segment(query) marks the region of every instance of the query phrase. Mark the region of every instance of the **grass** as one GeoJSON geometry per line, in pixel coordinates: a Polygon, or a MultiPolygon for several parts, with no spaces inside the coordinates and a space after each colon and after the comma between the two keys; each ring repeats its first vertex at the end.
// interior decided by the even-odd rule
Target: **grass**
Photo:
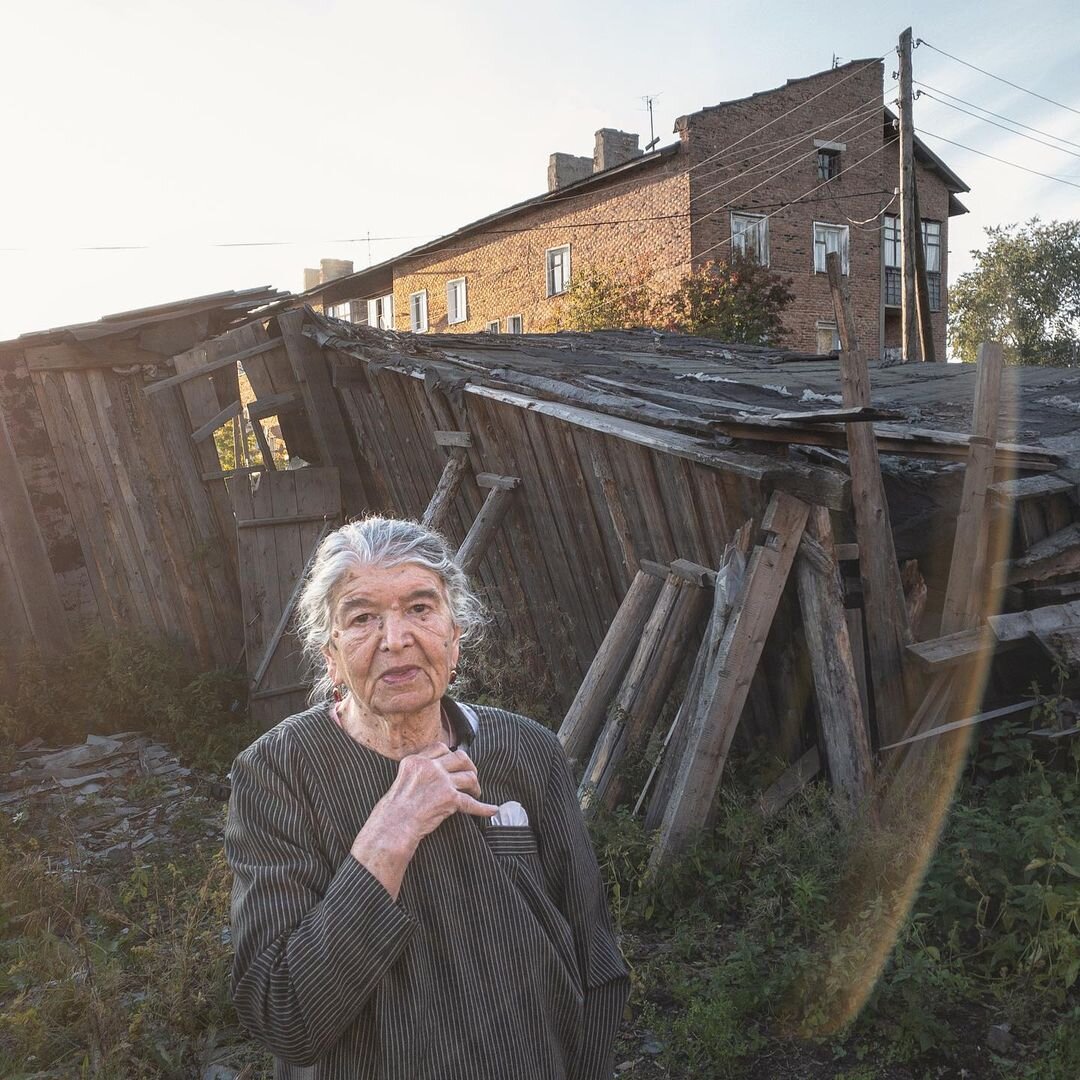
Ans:
{"type": "MultiPolygon", "coordinates": [[[[658,880],[645,872],[651,840],[627,811],[603,815],[593,825],[595,844],[633,976],[631,1006],[616,1052],[627,1077],[893,1080],[968,1076],[1058,1080],[1080,1076],[1080,759],[1075,744],[1049,753],[1016,728],[1000,724],[975,746],[935,854],[913,899],[899,887],[927,837],[917,820],[894,819],[885,829],[836,805],[825,785],[813,786],[772,820],[764,820],[754,807],[753,784],[723,789],[713,825],[671,871],[658,880]],[[986,1048],[988,1029],[1006,1023],[1016,1043],[1002,1057],[986,1048]],[[868,957],[888,955],[880,979],[868,957]]],[[[245,1041],[228,998],[228,874],[217,840],[205,838],[206,806],[190,801],[173,820],[183,846],[169,855],[94,874],[79,865],[72,822],[59,821],[39,838],[0,813],[0,1076],[25,1079],[81,1076],[132,1079],[198,1077],[208,1060],[256,1066],[256,1076],[270,1076],[268,1057],[245,1041]]],[[[88,731],[146,730],[177,748],[189,763],[219,774],[254,733],[240,704],[243,686],[231,674],[194,672],[176,651],[144,641],[91,638],[83,642],[60,671],[25,666],[19,694],[0,709],[0,749],[40,734],[50,744],[81,740],[88,731]],[[46,691],[55,686],[78,686],[61,711],[46,691]]],[[[464,697],[482,697],[551,719],[550,690],[535,678],[536,657],[504,647],[494,673],[466,668],[464,697]]],[[[729,775],[752,777],[757,761],[734,762],[729,775]]]]}

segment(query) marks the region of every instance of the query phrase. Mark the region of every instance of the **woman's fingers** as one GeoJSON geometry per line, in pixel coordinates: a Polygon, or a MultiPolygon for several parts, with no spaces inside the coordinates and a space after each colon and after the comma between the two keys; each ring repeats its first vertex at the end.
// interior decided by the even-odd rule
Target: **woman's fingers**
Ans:
{"type": "Polygon", "coordinates": [[[491,817],[500,810],[498,806],[481,802],[464,792],[459,793],[459,804],[458,809],[462,812],[475,816],[482,816],[491,817]]]}

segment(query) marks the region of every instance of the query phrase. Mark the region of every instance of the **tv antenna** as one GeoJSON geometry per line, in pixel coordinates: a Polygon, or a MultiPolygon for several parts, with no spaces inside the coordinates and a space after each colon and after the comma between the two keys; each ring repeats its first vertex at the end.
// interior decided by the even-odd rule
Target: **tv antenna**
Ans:
{"type": "Polygon", "coordinates": [[[655,136],[654,127],[654,115],[653,104],[656,98],[660,94],[652,94],[650,95],[645,95],[642,99],[645,103],[649,116],[650,140],[644,149],[646,153],[651,152],[659,142],[659,138],[655,136]]]}

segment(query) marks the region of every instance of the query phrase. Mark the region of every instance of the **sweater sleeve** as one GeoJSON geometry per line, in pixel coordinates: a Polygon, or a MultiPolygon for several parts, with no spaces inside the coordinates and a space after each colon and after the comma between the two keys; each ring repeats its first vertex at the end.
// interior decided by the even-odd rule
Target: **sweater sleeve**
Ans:
{"type": "Polygon", "coordinates": [[[234,948],[233,997],[239,1015],[247,1028],[282,1060],[299,1065],[313,1064],[329,1051],[356,1017],[391,965],[401,954],[415,930],[415,923],[371,873],[349,854],[337,868],[328,863],[317,840],[314,809],[296,788],[297,761],[290,770],[279,742],[263,739],[239,756],[234,764],[224,851],[234,874],[231,921],[234,948]]]}
{"type": "Polygon", "coordinates": [[[603,883],[591,841],[577,801],[576,786],[560,745],[554,747],[544,804],[539,840],[547,891],[571,926],[584,993],[584,1027],[581,1052],[573,1080],[609,1080],[613,1073],[613,1045],[629,993],[629,976],[612,928],[603,883]]]}

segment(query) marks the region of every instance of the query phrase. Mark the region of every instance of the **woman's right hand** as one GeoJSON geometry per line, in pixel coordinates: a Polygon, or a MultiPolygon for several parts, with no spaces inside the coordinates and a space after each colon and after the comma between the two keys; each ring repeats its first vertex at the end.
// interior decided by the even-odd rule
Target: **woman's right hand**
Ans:
{"type": "Polygon", "coordinates": [[[405,870],[421,839],[435,830],[441,822],[456,812],[485,817],[493,816],[499,807],[479,801],[481,791],[475,765],[463,750],[452,751],[444,743],[435,743],[400,760],[396,780],[376,805],[351,846],[351,854],[379,880],[396,899],[405,870]]]}

